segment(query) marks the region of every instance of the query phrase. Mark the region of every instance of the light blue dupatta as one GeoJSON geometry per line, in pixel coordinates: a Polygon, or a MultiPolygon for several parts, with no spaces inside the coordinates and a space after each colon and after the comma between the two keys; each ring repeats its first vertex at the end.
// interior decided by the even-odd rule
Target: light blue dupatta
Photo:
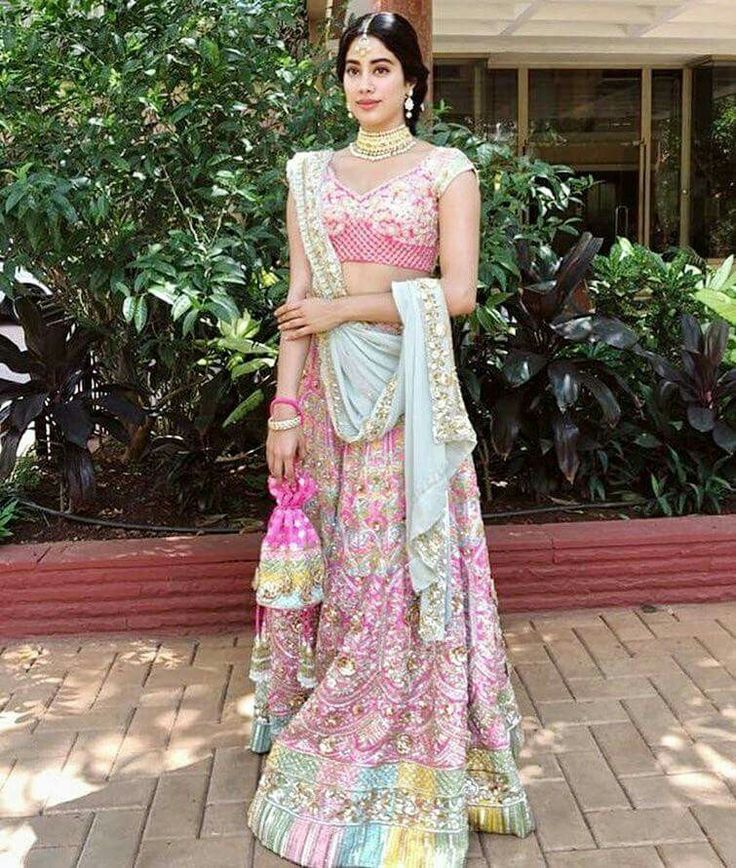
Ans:
{"type": "MultiPolygon", "coordinates": [[[[441,282],[433,277],[391,282],[391,289],[404,329],[400,335],[363,322],[347,322],[318,335],[320,371],[332,423],[340,439],[350,442],[379,438],[404,418],[404,465],[406,508],[406,535],[410,577],[414,591],[419,594],[419,634],[424,641],[444,640],[451,611],[449,482],[477,442],[463,403],[455,368],[449,318],[441,282]]],[[[332,150],[296,153],[287,163],[287,175],[294,198],[301,236],[312,272],[312,294],[328,299],[348,294],[342,269],[320,214],[320,187],[332,150]]]]}

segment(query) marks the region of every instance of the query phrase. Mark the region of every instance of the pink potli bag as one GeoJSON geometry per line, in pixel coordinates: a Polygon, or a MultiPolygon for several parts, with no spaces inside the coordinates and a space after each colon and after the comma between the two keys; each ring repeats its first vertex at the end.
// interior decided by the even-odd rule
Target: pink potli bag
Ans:
{"type": "Polygon", "coordinates": [[[320,538],[302,506],[316,493],[316,483],[308,473],[300,469],[296,471],[294,483],[268,476],[268,489],[277,501],[268,522],[253,583],[256,594],[255,636],[249,674],[250,679],[256,684],[255,699],[255,727],[251,743],[252,750],[266,751],[270,743],[270,728],[268,724],[268,686],[271,674],[271,659],[269,613],[270,609],[301,610],[301,631],[297,680],[304,688],[316,687],[315,664],[315,646],[316,636],[309,610],[322,603],[325,568],[320,538]]]}

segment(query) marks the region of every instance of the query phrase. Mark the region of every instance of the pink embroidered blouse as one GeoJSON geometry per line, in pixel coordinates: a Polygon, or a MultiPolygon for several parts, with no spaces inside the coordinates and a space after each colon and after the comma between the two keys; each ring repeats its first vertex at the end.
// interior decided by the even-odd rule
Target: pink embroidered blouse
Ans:
{"type": "Polygon", "coordinates": [[[442,146],[431,150],[420,163],[363,193],[355,192],[340,181],[329,163],[326,168],[320,203],[322,216],[339,261],[375,262],[424,271],[433,272],[438,253],[438,201],[452,179],[461,172],[472,170],[477,175],[477,168],[458,148],[442,146]]]}

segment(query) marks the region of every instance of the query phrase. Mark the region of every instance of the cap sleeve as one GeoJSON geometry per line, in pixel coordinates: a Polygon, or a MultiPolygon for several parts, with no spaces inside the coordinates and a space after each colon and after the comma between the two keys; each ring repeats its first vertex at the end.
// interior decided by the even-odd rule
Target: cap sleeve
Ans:
{"type": "Polygon", "coordinates": [[[440,162],[435,180],[435,194],[437,198],[441,197],[450,183],[457,175],[467,171],[474,171],[477,180],[478,176],[478,171],[475,165],[460,149],[452,147],[447,149],[445,158],[440,162]]]}

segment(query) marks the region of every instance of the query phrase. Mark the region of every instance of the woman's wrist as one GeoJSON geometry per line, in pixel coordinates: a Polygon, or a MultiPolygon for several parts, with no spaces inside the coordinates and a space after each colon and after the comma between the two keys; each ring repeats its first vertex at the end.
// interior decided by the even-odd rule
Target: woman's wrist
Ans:
{"type": "Polygon", "coordinates": [[[342,324],[349,321],[350,301],[351,300],[349,296],[341,296],[343,297],[336,298],[332,300],[335,315],[337,320],[337,324],[342,324]]]}

